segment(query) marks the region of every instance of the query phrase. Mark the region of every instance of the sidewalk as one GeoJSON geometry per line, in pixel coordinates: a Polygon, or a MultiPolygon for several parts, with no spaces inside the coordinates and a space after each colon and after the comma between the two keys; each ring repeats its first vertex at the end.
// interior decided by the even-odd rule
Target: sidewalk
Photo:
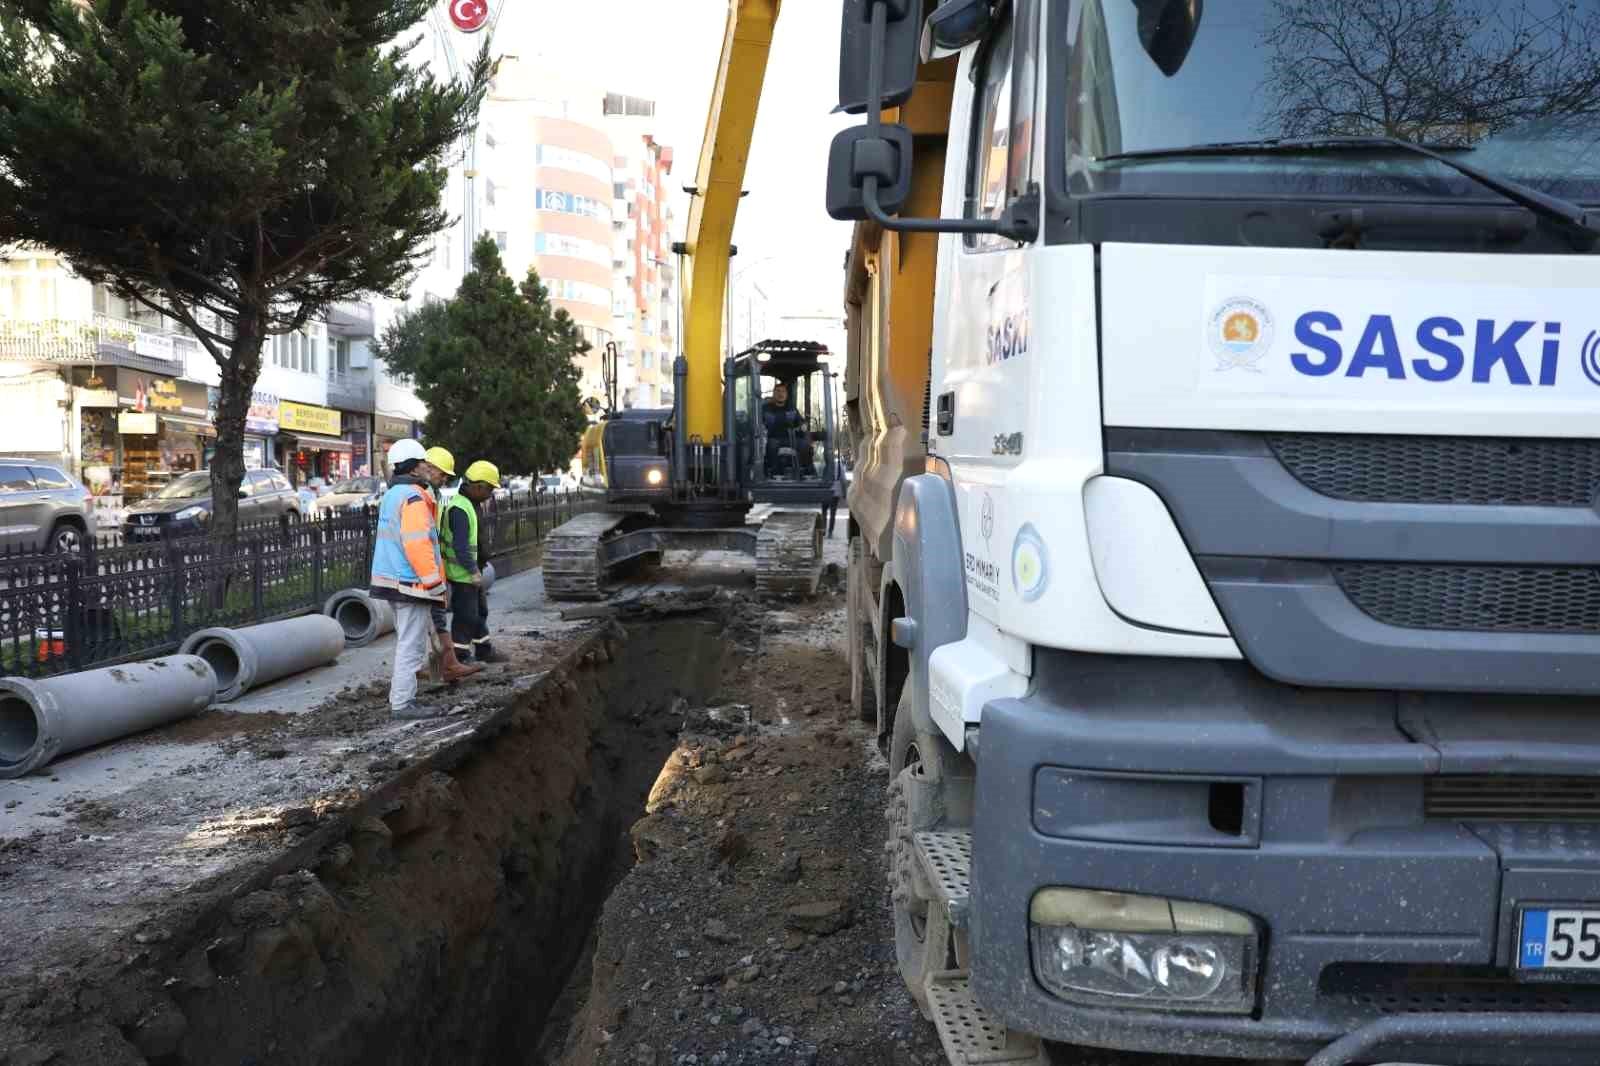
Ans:
{"type": "MultiPolygon", "coordinates": [[[[249,763],[240,763],[238,746],[254,734],[271,732],[283,719],[326,710],[329,702],[356,693],[367,699],[387,692],[394,644],[392,634],[362,649],[347,649],[334,663],[252,691],[236,701],[216,706],[201,716],[62,758],[39,772],[0,784],[0,840],[41,830],[60,830],[76,804],[137,808],[142,787],[173,777],[195,779],[225,771],[232,787],[245,786],[232,797],[240,800],[252,790],[249,763]]],[[[559,620],[559,609],[545,603],[542,574],[537,568],[502,580],[490,592],[491,628],[502,644],[517,645],[519,661],[539,642],[553,642],[583,625],[559,620]]],[[[292,768],[291,779],[318,784],[317,761],[303,756],[273,764],[279,769],[292,768]]],[[[379,732],[405,733],[409,724],[374,722],[379,732]]],[[[263,799],[283,794],[288,787],[261,782],[263,799]]],[[[477,682],[470,682],[453,692],[468,700],[477,682]]],[[[321,783],[342,783],[335,777],[321,783]]]]}

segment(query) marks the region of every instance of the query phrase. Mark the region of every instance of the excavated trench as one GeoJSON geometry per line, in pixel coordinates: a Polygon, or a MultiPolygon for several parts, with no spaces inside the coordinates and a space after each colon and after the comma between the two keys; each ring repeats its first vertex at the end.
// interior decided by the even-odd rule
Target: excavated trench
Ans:
{"type": "Polygon", "coordinates": [[[172,951],[162,999],[145,1006],[127,1033],[149,1063],[373,1064],[534,1064],[548,1016],[582,955],[607,890],[633,861],[627,835],[675,742],[680,723],[670,709],[679,698],[702,705],[720,683],[726,644],[720,622],[701,618],[652,623],[596,636],[549,676],[523,686],[468,743],[408,769],[343,826],[276,865],[283,872],[216,906],[172,951]]]}

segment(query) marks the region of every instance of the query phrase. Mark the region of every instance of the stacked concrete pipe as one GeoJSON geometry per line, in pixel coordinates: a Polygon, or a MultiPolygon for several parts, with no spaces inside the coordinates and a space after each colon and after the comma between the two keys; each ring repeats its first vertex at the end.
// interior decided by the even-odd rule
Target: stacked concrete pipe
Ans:
{"type": "Polygon", "coordinates": [[[386,601],[372,598],[363,590],[351,589],[336,593],[327,600],[322,613],[340,623],[346,646],[352,648],[364,647],[377,639],[394,631],[395,619],[393,606],[386,601]]]}
{"type": "Polygon", "coordinates": [[[214,700],[218,679],[207,660],[193,655],[178,655],[38,680],[16,677],[0,678],[0,778],[16,778],[42,767],[62,755],[185,718],[204,710],[214,700]]]}
{"type": "Polygon", "coordinates": [[[323,614],[303,616],[239,629],[213,628],[198,631],[186,640],[181,649],[184,653],[198,655],[209,663],[216,675],[215,700],[227,703],[254,688],[335,661],[345,645],[345,632],[340,623],[323,614]]]}

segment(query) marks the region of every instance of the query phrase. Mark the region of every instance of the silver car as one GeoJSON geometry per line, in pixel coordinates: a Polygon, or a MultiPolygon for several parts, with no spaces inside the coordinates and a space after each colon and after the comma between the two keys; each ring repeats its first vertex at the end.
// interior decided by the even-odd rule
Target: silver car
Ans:
{"type": "Polygon", "coordinates": [[[0,549],[60,552],[79,551],[93,526],[93,502],[90,492],[57,465],[30,460],[0,459],[0,549]]]}

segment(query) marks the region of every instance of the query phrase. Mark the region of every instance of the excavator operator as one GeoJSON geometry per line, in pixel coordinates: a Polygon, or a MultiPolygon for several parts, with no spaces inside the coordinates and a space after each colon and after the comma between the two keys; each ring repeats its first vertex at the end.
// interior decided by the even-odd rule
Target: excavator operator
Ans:
{"type": "Polygon", "coordinates": [[[780,381],[774,385],[770,396],[763,405],[762,415],[767,439],[765,461],[767,477],[791,476],[798,477],[803,473],[814,472],[814,450],[802,425],[803,420],[799,412],[788,406],[788,385],[780,381]]]}

